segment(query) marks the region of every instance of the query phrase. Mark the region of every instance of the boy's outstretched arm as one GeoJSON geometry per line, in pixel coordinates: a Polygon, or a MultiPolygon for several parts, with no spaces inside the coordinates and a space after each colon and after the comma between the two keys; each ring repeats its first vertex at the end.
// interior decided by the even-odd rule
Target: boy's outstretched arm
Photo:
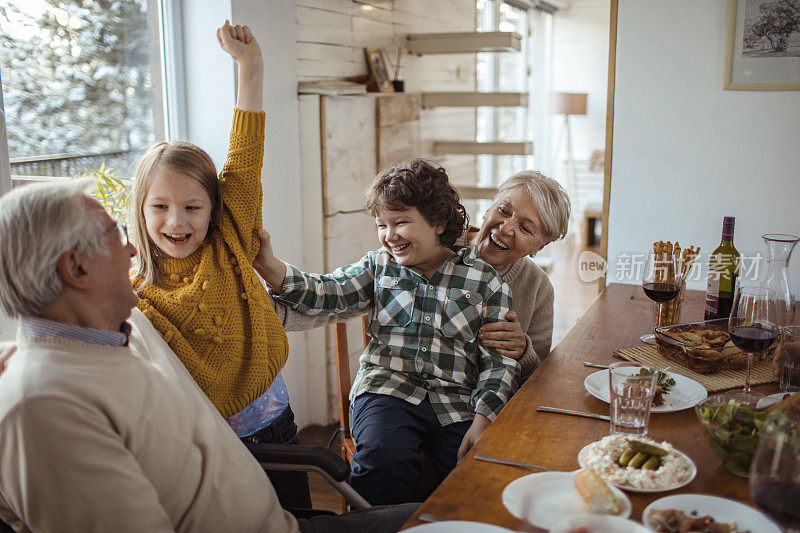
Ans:
{"type": "Polygon", "coordinates": [[[245,111],[259,112],[263,110],[263,60],[260,47],[248,26],[232,25],[226,20],[224,25],[217,30],[217,39],[222,49],[230,55],[237,62],[237,73],[238,87],[236,107],[245,111]]]}

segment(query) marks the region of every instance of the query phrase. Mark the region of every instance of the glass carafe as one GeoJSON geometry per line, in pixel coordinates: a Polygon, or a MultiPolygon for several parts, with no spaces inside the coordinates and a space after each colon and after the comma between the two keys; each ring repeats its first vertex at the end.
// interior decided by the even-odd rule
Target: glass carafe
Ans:
{"type": "Polygon", "coordinates": [[[786,326],[791,324],[796,310],[796,302],[795,295],[791,288],[788,270],[790,257],[795,246],[800,240],[798,236],[786,234],[764,234],[763,238],[767,248],[767,262],[765,275],[760,282],[760,286],[767,287],[775,292],[778,305],[778,325],[786,326]]]}

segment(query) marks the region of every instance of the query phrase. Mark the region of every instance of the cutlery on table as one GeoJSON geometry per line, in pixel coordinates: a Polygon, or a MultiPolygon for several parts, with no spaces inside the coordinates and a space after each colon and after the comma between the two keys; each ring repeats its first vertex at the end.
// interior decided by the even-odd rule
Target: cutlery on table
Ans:
{"type": "Polygon", "coordinates": [[[425,522],[432,522],[445,521],[449,520],[449,519],[428,513],[421,513],[417,518],[417,520],[425,522]]]}
{"type": "Polygon", "coordinates": [[[583,363],[585,367],[590,367],[604,369],[608,369],[610,365],[605,365],[589,362],[588,361],[583,363]]]}
{"type": "Polygon", "coordinates": [[[476,460],[500,464],[510,466],[514,466],[523,468],[536,469],[544,471],[549,471],[549,469],[538,465],[531,464],[512,461],[502,459],[484,455],[477,452],[474,457],[476,460]]]}
{"type": "Polygon", "coordinates": [[[601,420],[610,421],[610,416],[584,412],[570,410],[558,408],[542,406],[537,406],[537,411],[571,415],[601,420]]]}

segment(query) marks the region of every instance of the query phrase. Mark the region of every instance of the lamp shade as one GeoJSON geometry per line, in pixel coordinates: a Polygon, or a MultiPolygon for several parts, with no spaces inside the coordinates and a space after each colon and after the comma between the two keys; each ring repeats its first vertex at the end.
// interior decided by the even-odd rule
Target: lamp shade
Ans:
{"type": "Polygon", "coordinates": [[[574,93],[552,92],[550,95],[550,114],[569,115],[585,115],[587,111],[587,93],[574,93]]]}

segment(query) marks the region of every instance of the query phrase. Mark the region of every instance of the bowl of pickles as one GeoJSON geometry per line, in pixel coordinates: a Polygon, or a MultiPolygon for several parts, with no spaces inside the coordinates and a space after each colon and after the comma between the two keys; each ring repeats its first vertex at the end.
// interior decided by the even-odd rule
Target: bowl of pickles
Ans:
{"type": "Polygon", "coordinates": [[[697,416],[706,431],[706,435],[711,448],[729,471],[744,477],[748,477],[751,462],[755,453],[768,411],[758,409],[753,405],[751,397],[737,392],[728,392],[711,396],[694,407],[697,416]]]}

